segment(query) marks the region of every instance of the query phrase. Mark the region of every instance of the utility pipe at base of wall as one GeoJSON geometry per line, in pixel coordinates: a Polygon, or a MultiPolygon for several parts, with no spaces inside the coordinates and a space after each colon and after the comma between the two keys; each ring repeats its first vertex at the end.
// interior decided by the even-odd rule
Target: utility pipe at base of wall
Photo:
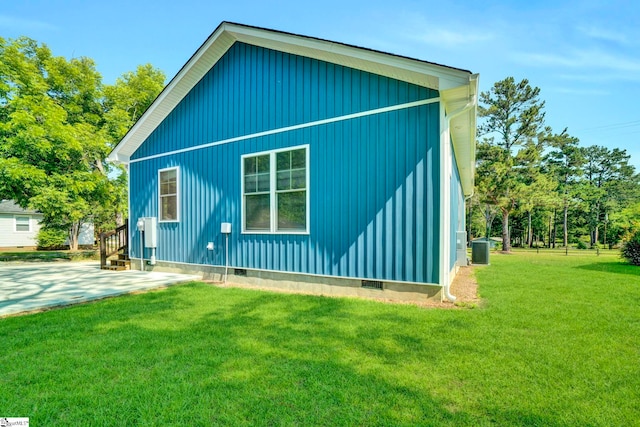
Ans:
{"type": "Polygon", "coordinates": [[[225,232],[225,263],[224,282],[225,286],[227,282],[228,273],[229,261],[228,242],[229,234],[225,232]]]}
{"type": "Polygon", "coordinates": [[[140,256],[141,263],[140,266],[140,271],[145,271],[144,266],[144,248],[143,233],[144,232],[140,231],[140,256]]]}
{"type": "Polygon", "coordinates": [[[447,285],[445,286],[444,287],[445,296],[450,302],[454,303],[455,302],[457,298],[453,295],[450,292],[450,285],[447,285]]]}

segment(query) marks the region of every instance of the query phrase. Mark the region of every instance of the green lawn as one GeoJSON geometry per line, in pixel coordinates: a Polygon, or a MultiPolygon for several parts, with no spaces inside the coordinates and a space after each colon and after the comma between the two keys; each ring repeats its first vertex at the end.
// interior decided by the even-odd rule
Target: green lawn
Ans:
{"type": "Polygon", "coordinates": [[[0,416],[30,417],[32,425],[445,425],[636,426],[640,419],[640,270],[610,256],[569,256],[551,255],[532,252],[492,256],[490,266],[476,268],[483,303],[476,309],[439,310],[361,300],[280,294],[238,289],[224,289],[196,283],[26,316],[0,319],[0,416]]]}
{"type": "Polygon", "coordinates": [[[71,251],[67,250],[51,251],[21,250],[23,251],[0,251],[0,261],[26,261],[30,262],[39,261],[76,261],[99,260],[100,255],[98,251],[94,250],[87,250],[71,251]]]}

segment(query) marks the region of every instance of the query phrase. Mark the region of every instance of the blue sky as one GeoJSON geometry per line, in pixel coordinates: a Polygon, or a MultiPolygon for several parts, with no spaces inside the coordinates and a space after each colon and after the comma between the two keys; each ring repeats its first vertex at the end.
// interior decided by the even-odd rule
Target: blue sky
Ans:
{"type": "Polygon", "coordinates": [[[413,57],[469,70],[480,75],[481,91],[487,91],[494,82],[509,76],[528,79],[532,85],[540,87],[542,99],[546,100],[546,121],[557,133],[566,128],[586,146],[595,144],[626,149],[636,169],[640,170],[640,5],[637,1],[490,1],[429,1],[387,0],[306,2],[298,0],[260,1],[237,0],[225,2],[112,0],[103,2],[68,0],[0,0],[0,37],[11,38],[25,35],[47,44],[55,54],[67,57],[93,57],[106,83],[113,83],[118,76],[140,64],[150,63],[164,71],[170,80],[221,21],[225,20],[323,38],[413,57]]]}

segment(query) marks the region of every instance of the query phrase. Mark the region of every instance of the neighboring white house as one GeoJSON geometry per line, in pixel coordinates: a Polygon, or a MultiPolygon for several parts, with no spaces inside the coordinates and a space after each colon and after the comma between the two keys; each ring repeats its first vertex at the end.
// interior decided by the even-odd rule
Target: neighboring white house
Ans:
{"type": "MultiPolygon", "coordinates": [[[[0,248],[30,248],[38,246],[36,240],[40,225],[40,221],[44,218],[42,214],[32,210],[26,210],[17,205],[11,200],[0,200],[0,248]]],[[[94,225],[92,223],[82,225],[79,236],[79,245],[94,245],[94,225]]]]}
{"type": "Polygon", "coordinates": [[[37,246],[36,237],[40,228],[39,223],[43,216],[35,211],[23,209],[11,200],[0,200],[0,247],[5,248],[10,248],[33,247],[37,246]]]}

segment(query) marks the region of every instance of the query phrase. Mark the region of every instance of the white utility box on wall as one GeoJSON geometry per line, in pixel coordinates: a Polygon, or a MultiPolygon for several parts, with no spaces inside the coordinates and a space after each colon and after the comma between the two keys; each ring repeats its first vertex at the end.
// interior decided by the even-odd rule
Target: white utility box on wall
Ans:
{"type": "Polygon", "coordinates": [[[144,217],[140,218],[144,224],[144,246],[148,248],[157,248],[157,221],[156,217],[144,217]]]}

